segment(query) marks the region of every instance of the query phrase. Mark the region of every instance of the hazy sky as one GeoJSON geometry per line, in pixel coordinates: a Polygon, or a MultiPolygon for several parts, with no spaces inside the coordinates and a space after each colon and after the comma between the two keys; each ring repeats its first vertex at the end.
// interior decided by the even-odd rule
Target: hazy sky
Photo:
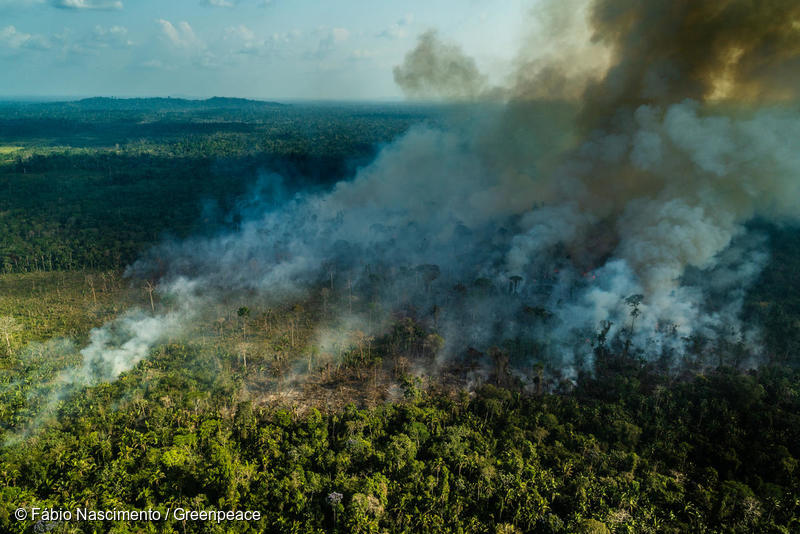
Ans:
{"type": "Polygon", "coordinates": [[[530,1],[518,0],[65,0],[0,0],[0,96],[214,96],[235,96],[261,98],[394,99],[402,97],[392,80],[392,69],[414,45],[418,35],[429,28],[437,28],[445,39],[457,42],[494,78],[501,79],[513,58],[522,29],[523,16],[530,1]]]}

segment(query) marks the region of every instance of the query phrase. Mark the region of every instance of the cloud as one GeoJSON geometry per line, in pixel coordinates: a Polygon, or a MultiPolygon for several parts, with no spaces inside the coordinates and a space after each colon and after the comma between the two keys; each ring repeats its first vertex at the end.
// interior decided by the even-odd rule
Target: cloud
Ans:
{"type": "Polygon", "coordinates": [[[310,56],[316,58],[321,58],[327,55],[336,48],[337,45],[342,43],[349,39],[350,33],[346,28],[336,27],[338,28],[321,28],[318,30],[321,35],[315,52],[310,56]]]}
{"type": "Polygon", "coordinates": [[[271,47],[267,41],[257,38],[254,31],[243,24],[240,25],[227,27],[224,32],[223,40],[231,46],[230,52],[236,54],[254,54],[258,55],[266,53],[271,47]]]}
{"type": "Polygon", "coordinates": [[[165,63],[158,59],[152,59],[144,61],[140,64],[143,68],[158,70],[174,70],[174,68],[170,65],[165,64],[165,63]]]}
{"type": "MultiPolygon", "coordinates": [[[[107,51],[125,49],[136,45],[128,36],[128,29],[118,25],[107,27],[97,24],[91,31],[83,32],[78,35],[69,28],[64,28],[62,32],[53,34],[47,38],[40,36],[31,36],[24,45],[29,48],[47,49],[51,48],[59,50],[62,55],[76,54],[81,55],[98,55],[107,51]]],[[[27,35],[18,33],[11,38],[18,41],[27,35]]]]}
{"type": "Polygon", "coordinates": [[[393,25],[388,28],[380,32],[377,36],[381,38],[392,39],[402,39],[407,37],[408,33],[406,29],[393,25]]]}
{"type": "Polygon", "coordinates": [[[224,51],[220,51],[221,56],[227,55],[226,60],[239,60],[234,56],[243,55],[266,57],[264,56],[279,56],[288,57],[293,55],[297,52],[296,45],[304,33],[297,29],[284,32],[276,32],[266,36],[261,36],[244,24],[226,27],[223,34],[222,42],[226,47],[224,51]]]}
{"type": "Polygon", "coordinates": [[[120,0],[51,0],[51,5],[61,9],[84,10],[119,10],[123,9],[123,2],[120,0]]]}
{"type": "Polygon", "coordinates": [[[349,31],[344,28],[333,28],[330,34],[335,43],[343,42],[349,38],[349,31]]]}
{"type": "Polygon", "coordinates": [[[356,49],[351,52],[349,58],[355,60],[367,60],[372,59],[378,56],[378,51],[371,49],[356,49]]]}
{"type": "Polygon", "coordinates": [[[40,4],[44,2],[44,0],[0,0],[0,9],[23,8],[31,6],[40,4]]]}
{"type": "Polygon", "coordinates": [[[90,42],[94,46],[102,48],[122,48],[131,46],[135,43],[129,39],[127,28],[115,25],[107,28],[97,25],[93,30],[90,42]]]}
{"type": "Polygon", "coordinates": [[[414,18],[413,14],[407,14],[387,28],[381,31],[376,35],[380,38],[393,39],[400,39],[405,38],[408,34],[408,28],[413,22],[414,18]]]}
{"type": "Polygon", "coordinates": [[[189,23],[185,21],[179,22],[177,26],[173,25],[170,21],[163,19],[158,19],[157,22],[161,26],[162,34],[170,44],[177,48],[186,49],[205,49],[204,43],[197,37],[189,23]]]}
{"type": "Polygon", "coordinates": [[[177,53],[177,57],[188,58],[195,66],[208,67],[216,67],[218,64],[216,55],[209,50],[205,42],[197,36],[189,23],[185,21],[181,21],[176,25],[165,19],[159,19],[155,22],[159,23],[163,40],[167,42],[174,53],[177,53]]]}
{"type": "Polygon", "coordinates": [[[231,8],[235,6],[234,2],[227,0],[202,0],[201,4],[208,7],[216,7],[231,8]]]}
{"type": "Polygon", "coordinates": [[[242,24],[237,26],[232,26],[225,29],[225,39],[238,39],[247,43],[251,43],[256,41],[254,32],[246,26],[242,24]]]}
{"type": "Polygon", "coordinates": [[[0,44],[8,48],[16,49],[44,50],[51,47],[49,40],[45,37],[41,35],[30,34],[19,31],[14,26],[10,25],[0,29],[0,44]]]}

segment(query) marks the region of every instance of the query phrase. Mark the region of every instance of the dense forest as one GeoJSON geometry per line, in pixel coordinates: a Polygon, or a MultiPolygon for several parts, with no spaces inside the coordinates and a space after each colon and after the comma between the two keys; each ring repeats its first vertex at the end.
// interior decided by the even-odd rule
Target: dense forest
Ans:
{"type": "Polygon", "coordinates": [[[15,272],[124,268],[146,247],[167,233],[182,237],[193,231],[214,231],[234,204],[254,182],[258,172],[281,173],[289,190],[325,186],[351,175],[357,167],[369,161],[377,148],[420,120],[436,120],[432,109],[420,107],[380,107],[376,105],[322,105],[290,106],[234,99],[211,99],[201,102],[176,99],[89,99],[69,104],[0,104],[0,235],[0,272],[15,272]]]}
{"type": "MultiPolygon", "coordinates": [[[[459,533],[800,532],[800,292],[794,282],[800,269],[800,233],[757,220],[751,224],[769,243],[771,258],[744,300],[744,318],[764,331],[764,364],[754,369],[737,357],[736,347],[696,356],[679,367],[606,343],[602,330],[592,336],[593,364],[570,378],[538,361],[525,363],[536,387],[527,387],[506,370],[513,346],[469,351],[434,372],[427,364],[443,341],[435,323],[412,310],[396,315],[380,337],[360,333],[334,355],[318,353],[312,342],[316,324],[337,325],[329,311],[332,301],[353,308],[351,286],[319,285],[312,294],[277,304],[244,293],[223,301],[185,337],[162,344],[115,380],[64,388],[94,328],[133,309],[167,311],[173,303],[154,288],[153,280],[123,275],[127,266],[163,239],[215,234],[238,226],[242,206],[262,175],[282,175],[285,197],[302,190],[328,188],[371,160],[380,147],[417,123],[446,120],[440,107],[402,105],[286,104],[219,98],[202,101],[174,99],[91,99],[66,103],[0,103],[0,528],[5,532],[445,532],[459,533]],[[198,521],[127,522],[17,521],[16,508],[260,510],[261,519],[245,523],[198,521]]],[[[461,292],[483,292],[478,282],[461,292]]],[[[529,309],[526,313],[546,316],[547,310],[529,309]]]]}

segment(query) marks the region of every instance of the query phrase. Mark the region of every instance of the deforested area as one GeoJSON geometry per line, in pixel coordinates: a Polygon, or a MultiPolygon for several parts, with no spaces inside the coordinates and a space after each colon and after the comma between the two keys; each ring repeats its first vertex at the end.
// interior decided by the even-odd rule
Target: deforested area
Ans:
{"type": "Polygon", "coordinates": [[[800,114],[800,7],[789,1],[533,0],[487,6],[413,6],[347,19],[358,8],[343,0],[339,14],[317,6],[217,1],[167,14],[155,6],[85,0],[0,6],[16,23],[0,29],[0,63],[30,70],[47,55],[79,97],[48,96],[16,79],[0,99],[0,529],[10,532],[449,532],[455,533],[794,532],[800,529],[800,114]],[[36,29],[35,15],[66,14],[106,21],[58,34],[36,29]],[[108,59],[120,79],[116,87],[77,74],[108,59]],[[180,21],[210,11],[220,18],[206,25],[180,21]],[[192,90],[204,97],[145,96],[192,90]],[[266,29],[303,20],[303,29],[266,29]]]}

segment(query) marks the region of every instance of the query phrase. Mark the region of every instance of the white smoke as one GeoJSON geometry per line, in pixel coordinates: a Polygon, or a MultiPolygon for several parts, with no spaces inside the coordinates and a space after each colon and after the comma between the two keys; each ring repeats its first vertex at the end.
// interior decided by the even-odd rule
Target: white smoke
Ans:
{"type": "Polygon", "coordinates": [[[81,350],[82,364],[79,368],[67,371],[61,376],[61,382],[69,387],[87,385],[116,379],[120,374],[129,370],[147,356],[152,348],[159,344],[164,343],[172,336],[176,335],[190,319],[189,315],[182,313],[170,313],[158,316],[149,315],[141,311],[132,311],[102,327],[91,330],[89,344],[81,350]]]}
{"type": "MultiPolygon", "coordinates": [[[[276,187],[265,187],[269,198],[250,203],[240,229],[212,238],[197,238],[158,246],[128,270],[133,277],[163,273],[159,290],[181,310],[170,316],[130,316],[93,333],[91,345],[83,350],[84,366],[107,380],[136,364],[151,349],[196,316],[190,312],[238,291],[277,301],[307,298],[326,284],[341,295],[336,304],[351,317],[382,314],[364,333],[378,333],[395,311],[411,314],[445,337],[444,355],[456,355],[470,345],[483,350],[494,344],[515,343],[524,361],[545,360],[562,369],[593,354],[598,333],[605,329],[608,342],[642,351],[645,356],[684,355],[701,337],[709,348],[718,342],[744,344],[753,355],[758,353],[758,333],[738,319],[745,292],[767,260],[762,243],[746,227],[750,219],[796,220],[800,213],[800,114],[786,103],[783,62],[794,59],[782,52],[763,73],[725,66],[725,95],[742,98],[721,102],[718,58],[697,58],[695,41],[668,47],[670,32],[678,26],[699,37],[718,30],[734,46],[747,36],[705,21],[717,12],[693,5],[677,10],[660,10],[654,1],[636,8],[637,19],[619,19],[616,0],[594,0],[568,16],[553,3],[539,15],[585,40],[561,55],[550,47],[520,53],[519,70],[508,88],[489,88],[486,79],[458,48],[427,32],[395,73],[398,83],[414,97],[435,96],[477,101],[501,95],[509,101],[474,104],[475,116],[446,128],[416,127],[382,150],[372,163],[328,192],[299,194],[276,204],[276,187]],[[755,93],[782,97],[765,103],[740,100],[755,93]],[[599,61],[572,61],[586,49],[599,61]]],[[[740,58],[757,60],[764,49],[743,41],[740,58]]],[[[758,19],[744,13],[742,27],[758,19]]],[[[340,339],[322,332],[316,339],[340,339]]]]}
{"type": "MultiPolygon", "coordinates": [[[[683,354],[691,336],[702,336],[709,345],[720,339],[742,340],[754,354],[758,349],[758,333],[738,320],[745,291],[767,260],[762,244],[747,233],[745,223],[755,216],[789,218],[799,215],[789,199],[797,196],[799,117],[784,110],[767,110],[742,118],[714,115],[691,100],[662,109],[645,105],[636,110],[633,129],[612,134],[595,133],[582,144],[564,153],[560,164],[549,173],[516,171],[512,184],[519,197],[539,199],[524,212],[516,202],[483,204],[503,182],[481,137],[484,130],[415,128],[381,151],[373,163],[326,193],[300,194],[277,206],[266,198],[261,211],[249,204],[250,217],[237,231],[214,237],[160,245],[130,269],[132,275],[147,274],[156,259],[168,268],[159,289],[185,311],[230,292],[249,291],[273,300],[304,298],[333,279],[341,292],[346,285],[361,303],[339,311],[358,315],[370,300],[385,317],[411,304],[419,317],[445,336],[447,352],[455,355],[469,346],[486,347],[513,338],[534,339],[542,349],[530,355],[558,366],[571,366],[576,356],[591,357],[597,332],[605,321],[609,322],[608,339],[628,339],[648,355],[683,354]],[[524,318],[525,306],[545,309],[548,319],[524,318]],[[634,322],[626,297],[644,295],[634,322]],[[436,265],[436,277],[426,281],[423,267],[436,265]],[[429,315],[434,307],[439,310],[435,325],[429,315]],[[521,277],[512,291],[510,276],[521,277]],[[467,288],[462,295],[453,290],[459,284],[467,288]]],[[[107,327],[94,333],[92,345],[83,351],[87,366],[107,365],[109,377],[131,367],[189,315],[182,313],[173,317],[139,318],[122,329],[129,335],[120,342],[107,327]]],[[[387,321],[376,321],[360,330],[376,336],[387,321]]],[[[545,122],[528,124],[531,129],[548,128],[545,122]]],[[[318,339],[335,338],[323,330],[318,339]]]]}

